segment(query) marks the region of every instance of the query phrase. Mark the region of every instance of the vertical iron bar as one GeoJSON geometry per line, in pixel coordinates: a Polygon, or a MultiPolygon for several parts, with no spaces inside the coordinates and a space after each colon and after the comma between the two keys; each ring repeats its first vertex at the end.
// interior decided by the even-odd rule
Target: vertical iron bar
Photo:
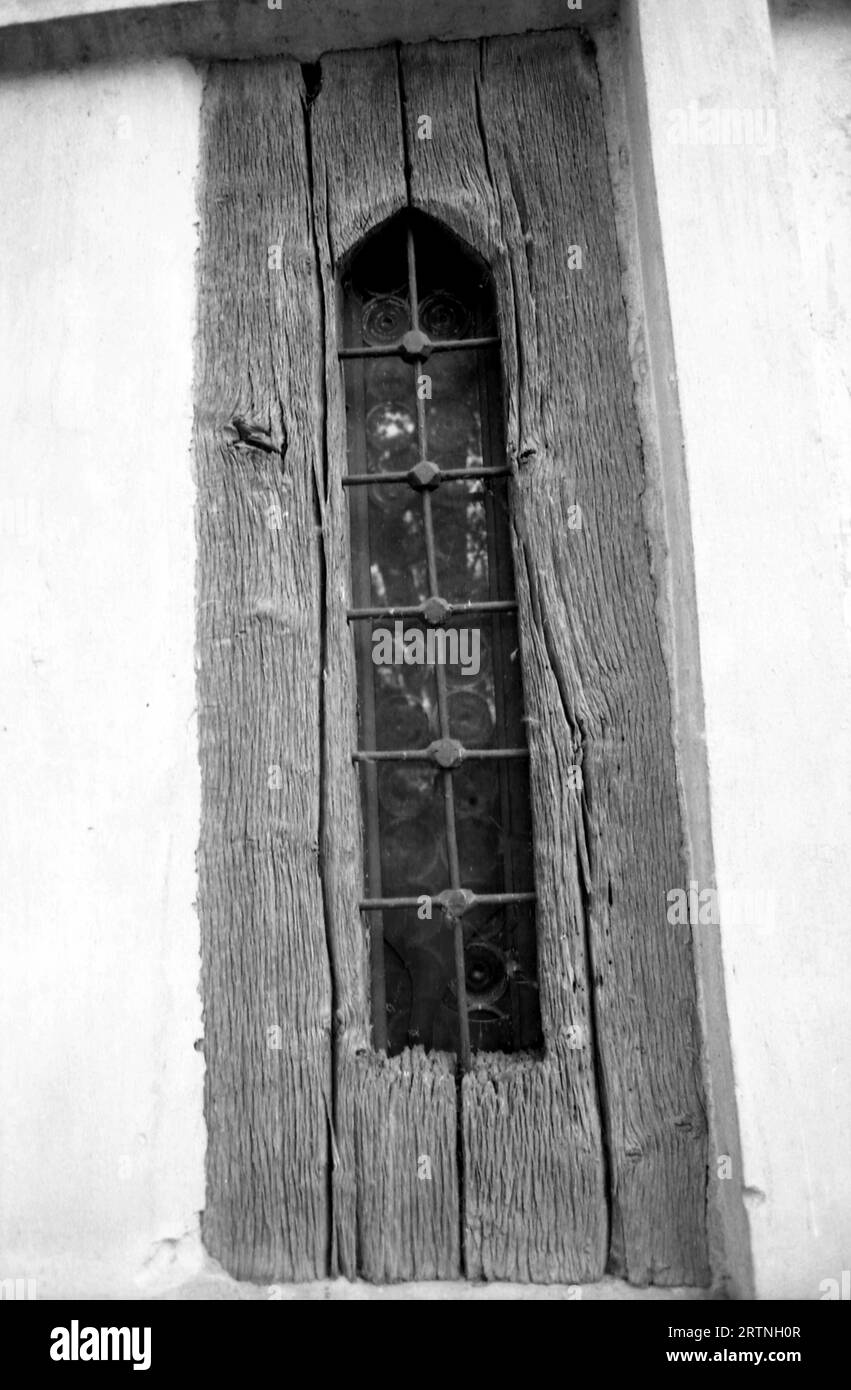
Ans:
{"type": "MultiPolygon", "coordinates": [[[[369,913],[370,967],[374,1046],[377,1051],[387,1051],[387,1022],[383,911],[369,913]]],[[[356,625],[362,746],[372,750],[376,748],[374,669],[371,658],[372,623],[367,621],[356,625]]],[[[360,543],[352,548],[353,596],[355,604],[369,606],[371,601],[369,522],[369,494],[367,489],[358,489],[356,498],[352,498],[354,529],[360,543]]],[[[378,801],[378,764],[365,763],[363,769],[366,810],[366,849],[370,897],[383,896],[378,801]]],[[[365,418],[364,363],[355,359],[345,366],[346,390],[353,419],[361,423],[365,418]]],[[[367,471],[365,433],[360,427],[350,431],[348,446],[359,470],[367,471]]],[[[349,302],[347,315],[350,331],[356,328],[355,303],[349,302]]]]}
{"type": "Polygon", "coordinates": [[[469,1019],[466,991],[466,972],[464,948],[463,920],[451,914],[449,918],[453,931],[455,971],[458,991],[460,1056],[462,1072],[467,1073],[471,1067],[471,1051],[469,1019]]]}
{"type": "Polygon", "coordinates": [[[412,330],[417,331],[419,326],[417,283],[414,235],[410,217],[408,215],[406,233],[407,265],[411,323],[412,330]]]}
{"type": "MultiPolygon", "coordinates": [[[[471,1064],[471,1051],[462,918],[447,915],[453,929],[456,984],[459,1024],[459,1049],[462,1071],[469,1071],[471,1064]]],[[[461,888],[452,773],[448,768],[442,773],[447,854],[451,888],[461,888]]],[[[425,490],[421,492],[426,551],[429,592],[430,597],[439,597],[431,495],[425,490]]],[[[407,232],[408,282],[412,329],[419,329],[418,296],[415,245],[412,225],[409,218],[407,232]]],[[[445,672],[437,662],[434,667],[437,695],[439,724],[442,738],[449,738],[449,716],[445,672]]],[[[417,388],[418,366],[414,363],[418,448],[419,459],[427,459],[428,446],[425,404],[417,388]]]]}

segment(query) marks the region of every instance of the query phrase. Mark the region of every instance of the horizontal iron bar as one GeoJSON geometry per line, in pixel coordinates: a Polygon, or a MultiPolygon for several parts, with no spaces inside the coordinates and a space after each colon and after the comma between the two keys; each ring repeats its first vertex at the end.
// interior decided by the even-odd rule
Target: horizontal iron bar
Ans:
{"type": "MultiPolygon", "coordinates": [[[[357,750],[352,756],[354,762],[400,762],[415,761],[430,762],[434,760],[430,744],[428,748],[409,750],[357,750]]],[[[461,749],[458,763],[468,760],[491,760],[527,758],[530,752],[525,748],[485,749],[469,749],[465,747],[461,749]]]]}
{"type": "MultiPolygon", "coordinates": [[[[467,910],[479,905],[496,905],[520,902],[536,902],[536,893],[506,893],[504,894],[474,894],[467,910]]],[[[397,898],[379,898],[362,900],[359,904],[359,909],[367,911],[406,907],[415,907],[420,905],[421,897],[401,897],[397,898]]],[[[420,895],[430,897],[442,910],[442,905],[438,901],[438,895],[420,895]]]]}
{"type": "MultiPolygon", "coordinates": [[[[420,617],[426,621],[421,605],[402,605],[397,607],[351,609],[347,611],[347,618],[357,620],[404,617],[420,617]]],[[[447,616],[466,615],[475,613],[504,612],[512,612],[517,610],[517,601],[507,600],[503,601],[483,601],[478,603],[458,604],[449,604],[447,616]]]]}
{"type": "MultiPolygon", "coordinates": [[[[382,473],[348,474],[342,478],[343,486],[354,486],[408,483],[410,469],[404,472],[400,471],[390,471],[382,473]]],[[[440,482],[485,478],[511,475],[510,467],[483,467],[464,469],[440,469],[440,482]]]]}
{"type": "MultiPolygon", "coordinates": [[[[429,353],[456,351],[468,349],[478,349],[499,344],[500,340],[498,336],[487,336],[475,338],[430,341],[428,345],[429,353]]],[[[338,351],[339,358],[344,359],[370,358],[390,356],[401,356],[401,340],[398,344],[365,346],[358,348],[343,348],[338,351]]]]}

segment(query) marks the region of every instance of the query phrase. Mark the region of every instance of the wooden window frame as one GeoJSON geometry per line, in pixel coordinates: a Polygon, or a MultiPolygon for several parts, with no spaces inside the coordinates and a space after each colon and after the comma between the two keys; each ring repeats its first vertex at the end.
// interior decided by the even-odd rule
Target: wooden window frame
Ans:
{"type": "Polygon", "coordinates": [[[662,920],[660,894],[684,878],[668,696],[640,507],[643,468],[634,421],[602,118],[594,61],[578,36],[527,39],[519,81],[511,41],[331,56],[322,62],[322,92],[307,93],[294,63],[213,68],[205,96],[205,180],[202,198],[198,424],[201,742],[205,789],[201,873],[209,1157],[205,1238],[212,1251],[244,1278],[318,1278],[329,1270],[374,1279],[477,1277],[590,1282],[608,1266],[637,1282],[705,1283],[705,1118],[701,1099],[690,937],[674,928],[651,935],[633,924],[662,920]],[[440,1055],[376,1059],[370,1047],[368,948],[359,918],[361,846],[354,767],[353,657],[347,627],[348,524],[343,494],[345,427],[336,338],[336,268],[367,231],[409,204],[443,221],[490,264],[498,287],[514,502],[515,559],[529,719],[545,1058],[490,1059],[471,1068],[458,1093],[451,1065],[440,1055]],[[437,102],[445,136],[440,158],[416,143],[411,118],[437,102]],[[563,247],[569,229],[595,255],[595,274],[571,279],[563,247]],[[370,141],[352,141],[352,89],[371,93],[370,141]],[[514,163],[503,131],[506,105],[524,125],[524,165],[514,163]],[[583,131],[582,151],[553,166],[556,128],[583,131]],[[568,534],[565,506],[588,498],[586,530],[568,534]],[[279,748],[283,796],[269,798],[263,773],[279,748]],[[268,527],[257,494],[277,507],[286,527],[268,527]],[[279,274],[270,276],[266,244],[285,248],[279,274]],[[577,761],[583,769],[583,795],[566,792],[577,761]],[[434,1181],[418,1179],[420,1155],[430,1157],[434,1181]],[[278,1028],[283,1046],[263,1050],[267,1029],[278,1028]],[[252,438],[231,430],[235,419],[256,423],[252,438]],[[459,197],[475,172],[478,198],[459,197]],[[262,1001],[267,982],[278,982],[277,999],[262,1001]]]}

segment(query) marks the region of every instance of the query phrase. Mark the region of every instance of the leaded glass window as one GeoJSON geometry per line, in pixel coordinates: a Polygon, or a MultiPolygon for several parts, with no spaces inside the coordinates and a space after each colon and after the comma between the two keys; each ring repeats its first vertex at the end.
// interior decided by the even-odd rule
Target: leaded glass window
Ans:
{"type": "Polygon", "coordinates": [[[510,529],[507,465],[503,437],[499,344],[491,276],[450,233],[423,215],[405,212],[370,237],[352,257],[341,286],[352,567],[352,607],[349,614],[357,655],[359,718],[358,760],[363,811],[366,897],[360,906],[369,921],[374,1045],[393,1054],[413,1045],[456,1051],[466,1069],[473,1050],[511,1052],[541,1045],[536,966],[531,811],[510,529]]]}

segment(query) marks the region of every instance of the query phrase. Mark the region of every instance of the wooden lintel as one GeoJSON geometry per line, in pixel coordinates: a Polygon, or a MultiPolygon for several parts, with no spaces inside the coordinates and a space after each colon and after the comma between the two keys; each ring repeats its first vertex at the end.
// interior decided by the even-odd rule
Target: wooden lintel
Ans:
{"type": "Polygon", "coordinates": [[[0,4],[0,72],[75,66],[88,63],[181,55],[201,59],[239,59],[286,54],[306,63],[333,49],[374,47],[397,40],[410,44],[434,38],[445,40],[553,29],[597,22],[615,10],[617,0],[581,0],[581,8],[572,8],[568,0],[473,0],[461,6],[454,0],[432,0],[425,6],[414,0],[365,0],[355,8],[345,0],[281,0],[281,9],[271,8],[267,0],[188,0],[114,4],[104,0],[36,0],[24,10],[20,4],[0,4]]]}

